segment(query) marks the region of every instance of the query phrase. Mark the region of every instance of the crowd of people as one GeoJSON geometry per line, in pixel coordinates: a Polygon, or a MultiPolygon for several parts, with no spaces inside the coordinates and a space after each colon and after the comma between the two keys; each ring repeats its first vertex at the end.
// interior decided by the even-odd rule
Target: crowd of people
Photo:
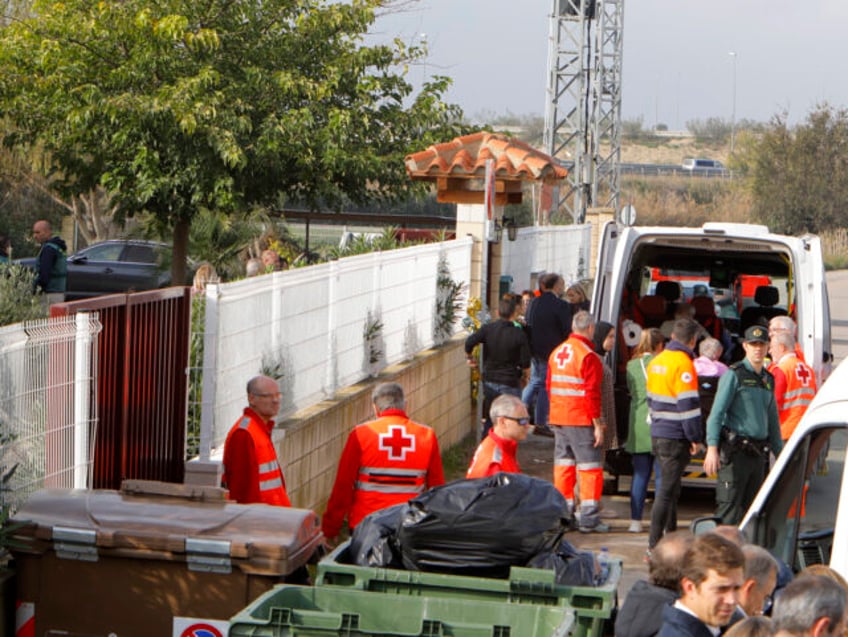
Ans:
{"type": "Polygon", "coordinates": [[[837,572],[824,565],[809,566],[794,577],[786,565],[780,563],[765,549],[749,543],[737,527],[726,525],[696,537],[690,531],[675,531],[662,536],[649,557],[649,578],[635,582],[615,619],[615,637],[717,637],[722,634],[731,637],[809,637],[816,636],[841,637],[848,633],[848,617],[845,612],[848,584],[837,572]]]}
{"type": "MultiPolygon", "coordinates": [[[[841,635],[845,627],[845,590],[831,579],[807,572],[790,581],[792,572],[763,549],[746,543],[736,527],[767,472],[770,454],[777,455],[815,393],[815,377],[796,345],[793,321],[784,316],[747,328],[742,339],[743,359],[728,366],[721,362],[723,345],[685,312],[674,321],[668,339],[659,328],[644,328],[625,370],[631,402],[626,439],[617,442],[612,386],[617,329],[611,324],[596,321],[585,308],[586,298],[561,299],[566,287],[562,278],[554,274],[541,277],[539,294],[508,295],[499,301],[498,318],[469,335],[464,345],[470,366],[481,366],[486,407],[481,439],[465,475],[470,480],[504,472],[519,473],[518,445],[531,432],[554,437],[553,484],[566,501],[563,516],[575,530],[585,533],[607,532],[603,519],[604,452],[620,443],[632,454],[631,533],[641,533],[650,473],[655,472],[655,494],[648,533],[649,580],[635,584],[620,612],[615,634],[625,637],[688,635],[695,637],[716,637],[732,625],[733,635],[841,635]],[[717,475],[716,504],[723,526],[698,538],[677,529],[677,508],[682,476],[693,454],[705,450],[704,471],[717,475]],[[715,400],[706,419],[700,405],[699,382],[707,377],[716,381],[715,400]],[[808,605],[804,614],[796,612],[801,603],[808,605]],[[772,605],[775,589],[782,590],[772,605]]],[[[322,523],[323,533],[332,543],[374,511],[406,501],[445,481],[437,437],[432,429],[409,418],[403,387],[395,383],[381,383],[372,391],[373,419],[355,426],[347,438],[322,523]]],[[[270,439],[281,397],[276,381],[260,375],[247,384],[248,407],[228,435],[224,457],[224,483],[234,500],[289,506],[284,476],[270,439]]]]}

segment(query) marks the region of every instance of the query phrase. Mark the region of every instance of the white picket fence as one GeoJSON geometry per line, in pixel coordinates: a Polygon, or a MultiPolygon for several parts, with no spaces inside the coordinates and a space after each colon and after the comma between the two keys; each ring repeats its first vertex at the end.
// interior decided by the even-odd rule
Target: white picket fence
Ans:
{"type": "MultiPolygon", "coordinates": [[[[437,272],[440,259],[445,261],[452,281],[470,282],[472,239],[465,237],[458,240],[343,258],[333,262],[206,287],[206,295],[201,425],[199,451],[203,459],[222,446],[229,428],[245,406],[245,381],[261,372],[279,379],[283,396],[281,418],[334,395],[338,388],[354,384],[387,365],[406,360],[434,344],[434,328],[437,294],[437,272]],[[369,330],[374,339],[364,337],[369,330]]],[[[462,329],[458,320],[452,330],[462,329]]]]}
{"type": "MultiPolygon", "coordinates": [[[[220,452],[228,431],[245,406],[245,381],[260,373],[279,378],[283,397],[280,418],[334,396],[337,389],[357,383],[388,365],[412,358],[415,354],[434,345],[434,324],[436,320],[437,272],[440,259],[445,259],[451,280],[467,283],[471,280],[472,238],[464,237],[456,240],[343,258],[333,262],[206,287],[202,365],[202,388],[199,407],[189,404],[190,413],[200,412],[199,455],[204,460],[220,452]],[[365,338],[369,330],[374,338],[365,338]]],[[[569,280],[586,276],[591,227],[587,225],[520,229],[515,242],[502,242],[502,272],[513,277],[513,289],[518,291],[531,285],[531,275],[555,270],[569,280]]],[[[458,320],[453,327],[454,333],[462,328],[458,320]]]]}
{"type": "Polygon", "coordinates": [[[26,500],[31,493],[43,487],[83,488],[90,484],[96,418],[96,385],[97,335],[102,328],[96,313],[80,313],[73,316],[47,319],[0,327],[0,430],[3,438],[0,442],[0,473],[14,471],[0,495],[0,500],[14,509],[26,500]]]}

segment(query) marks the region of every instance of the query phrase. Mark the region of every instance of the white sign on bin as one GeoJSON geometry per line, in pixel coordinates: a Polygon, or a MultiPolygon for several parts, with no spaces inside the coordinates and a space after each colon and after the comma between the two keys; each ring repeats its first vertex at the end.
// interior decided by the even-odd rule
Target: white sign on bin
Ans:
{"type": "Polygon", "coordinates": [[[229,625],[229,621],[196,618],[178,617],[174,617],[172,637],[224,637],[228,634],[229,625]]]}

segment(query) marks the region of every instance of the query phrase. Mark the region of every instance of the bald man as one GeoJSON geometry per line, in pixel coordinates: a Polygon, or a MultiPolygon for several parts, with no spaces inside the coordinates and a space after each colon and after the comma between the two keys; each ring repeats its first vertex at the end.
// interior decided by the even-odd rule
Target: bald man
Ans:
{"type": "Polygon", "coordinates": [[[67,286],[67,247],[65,241],[60,237],[54,237],[51,224],[46,220],[37,220],[33,226],[32,232],[34,240],[41,246],[36,262],[36,290],[44,293],[48,304],[63,302],[67,286]]]}
{"type": "Polygon", "coordinates": [[[249,406],[245,408],[242,416],[231,429],[225,441],[223,486],[228,489],[231,499],[241,504],[262,503],[278,506],[291,506],[286,490],[285,480],[271,436],[275,423],[273,419],[279,411],[281,403],[281,393],[276,381],[266,376],[256,376],[247,383],[247,397],[249,406]]]}

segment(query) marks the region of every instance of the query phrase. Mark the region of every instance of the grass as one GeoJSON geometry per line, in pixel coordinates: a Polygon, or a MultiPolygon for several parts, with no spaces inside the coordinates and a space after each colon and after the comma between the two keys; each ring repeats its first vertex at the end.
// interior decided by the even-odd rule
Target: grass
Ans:
{"type": "Polygon", "coordinates": [[[475,434],[469,434],[463,440],[447,449],[442,451],[442,461],[446,483],[464,477],[469,466],[472,457],[477,445],[475,434]]]}

